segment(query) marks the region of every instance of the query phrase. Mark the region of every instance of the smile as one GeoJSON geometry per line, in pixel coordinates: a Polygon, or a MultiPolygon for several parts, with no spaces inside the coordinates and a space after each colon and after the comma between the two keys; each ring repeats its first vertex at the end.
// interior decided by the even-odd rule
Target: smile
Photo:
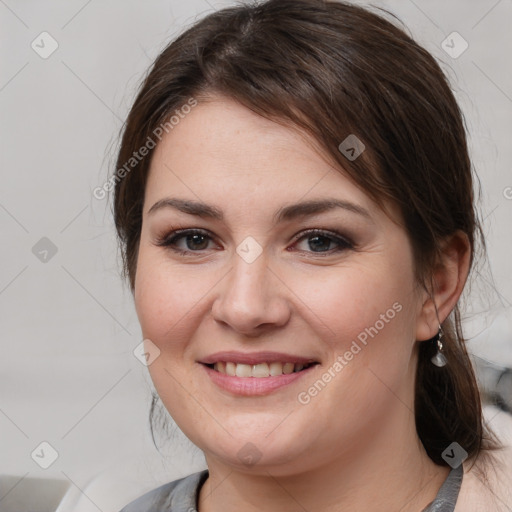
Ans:
{"type": "Polygon", "coordinates": [[[267,395],[290,386],[297,381],[304,379],[307,375],[314,371],[321,363],[313,358],[283,353],[264,351],[253,353],[246,353],[239,351],[223,351],[204,357],[197,361],[206,372],[207,378],[218,388],[233,395],[250,397],[267,395]]]}
{"type": "Polygon", "coordinates": [[[300,372],[317,363],[313,362],[308,363],[278,362],[263,362],[255,364],[250,364],[238,363],[227,361],[220,361],[207,366],[218,372],[233,377],[252,378],[264,378],[280,376],[300,372]]]}

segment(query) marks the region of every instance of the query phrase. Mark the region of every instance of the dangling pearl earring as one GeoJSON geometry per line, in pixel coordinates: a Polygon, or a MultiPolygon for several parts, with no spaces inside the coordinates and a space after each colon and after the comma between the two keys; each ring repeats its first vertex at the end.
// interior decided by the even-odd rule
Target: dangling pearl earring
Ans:
{"type": "Polygon", "coordinates": [[[439,326],[439,330],[435,340],[437,343],[437,353],[431,358],[431,362],[438,367],[443,367],[447,364],[447,360],[445,356],[442,352],[443,346],[441,340],[443,334],[441,326],[439,326]]]}

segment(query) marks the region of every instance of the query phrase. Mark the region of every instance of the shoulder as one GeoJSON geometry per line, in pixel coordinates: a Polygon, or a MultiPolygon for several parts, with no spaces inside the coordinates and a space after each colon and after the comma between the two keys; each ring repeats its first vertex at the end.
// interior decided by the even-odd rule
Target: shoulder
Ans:
{"type": "Polygon", "coordinates": [[[194,473],[186,477],[167,483],[148,492],[125,506],[120,512],[185,512],[196,507],[197,493],[200,486],[206,479],[209,471],[205,470],[200,472],[194,473]]]}
{"type": "Polygon", "coordinates": [[[494,411],[487,410],[488,422],[496,433],[503,446],[501,450],[490,452],[483,452],[474,463],[463,462],[464,473],[455,512],[479,512],[483,510],[495,512],[509,512],[512,508],[512,415],[503,412],[493,407],[494,411]]]}

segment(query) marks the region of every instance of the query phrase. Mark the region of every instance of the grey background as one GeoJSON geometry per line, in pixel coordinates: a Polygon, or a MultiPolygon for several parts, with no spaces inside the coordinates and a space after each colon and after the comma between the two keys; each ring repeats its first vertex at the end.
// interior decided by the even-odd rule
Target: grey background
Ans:
{"type": "MultiPolygon", "coordinates": [[[[121,281],[109,201],[94,199],[92,191],[105,182],[114,162],[117,136],[143,74],[161,49],[181,30],[212,9],[232,4],[213,0],[166,1],[76,0],[68,1],[0,0],[1,66],[0,70],[1,160],[0,223],[3,243],[0,255],[0,309],[2,333],[2,355],[0,363],[0,475],[11,475],[0,482],[0,510],[32,478],[54,478],[79,492],[98,475],[124,465],[131,460],[152,460],[147,485],[185,474],[203,465],[202,457],[177,434],[173,442],[181,451],[171,460],[161,460],[152,445],[146,423],[151,385],[147,370],[131,352],[142,340],[129,289],[121,281]],[[51,444],[60,456],[48,469],[39,468],[30,455],[43,440],[51,444]],[[48,58],[42,58],[30,44],[42,46],[40,33],[47,31],[59,46],[48,58]],[[45,237],[55,246],[56,254],[33,254],[49,247],[45,237]]],[[[391,0],[372,3],[389,9],[403,20],[411,34],[441,61],[466,116],[474,165],[482,181],[481,208],[490,261],[466,298],[465,323],[472,353],[503,366],[512,366],[512,284],[510,265],[512,250],[512,146],[510,142],[512,105],[511,38],[512,0],[447,1],[391,0]],[[442,41],[455,30],[468,42],[468,49],[456,59],[443,50],[442,41]]],[[[50,41],[45,38],[44,49],[50,48],[50,41]]]]}

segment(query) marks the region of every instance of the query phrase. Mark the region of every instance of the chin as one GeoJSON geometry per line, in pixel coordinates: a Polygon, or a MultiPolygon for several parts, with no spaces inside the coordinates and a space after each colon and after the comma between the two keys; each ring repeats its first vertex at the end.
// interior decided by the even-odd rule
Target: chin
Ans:
{"type": "MultiPolygon", "coordinates": [[[[197,439],[192,441],[204,452],[208,463],[210,457],[225,465],[254,474],[292,474],[295,468],[304,466],[314,447],[308,447],[307,441],[299,430],[305,429],[296,429],[292,432],[281,425],[272,418],[272,428],[264,431],[260,428],[255,429],[255,425],[259,425],[259,418],[252,414],[251,424],[246,425],[242,422],[237,422],[239,429],[235,431],[229,424],[226,429],[230,432],[244,432],[244,435],[231,436],[222,429],[218,434],[222,438],[216,437],[215,442],[212,446],[212,435],[206,439],[197,439]]],[[[210,431],[206,427],[205,432],[210,431]]]]}

